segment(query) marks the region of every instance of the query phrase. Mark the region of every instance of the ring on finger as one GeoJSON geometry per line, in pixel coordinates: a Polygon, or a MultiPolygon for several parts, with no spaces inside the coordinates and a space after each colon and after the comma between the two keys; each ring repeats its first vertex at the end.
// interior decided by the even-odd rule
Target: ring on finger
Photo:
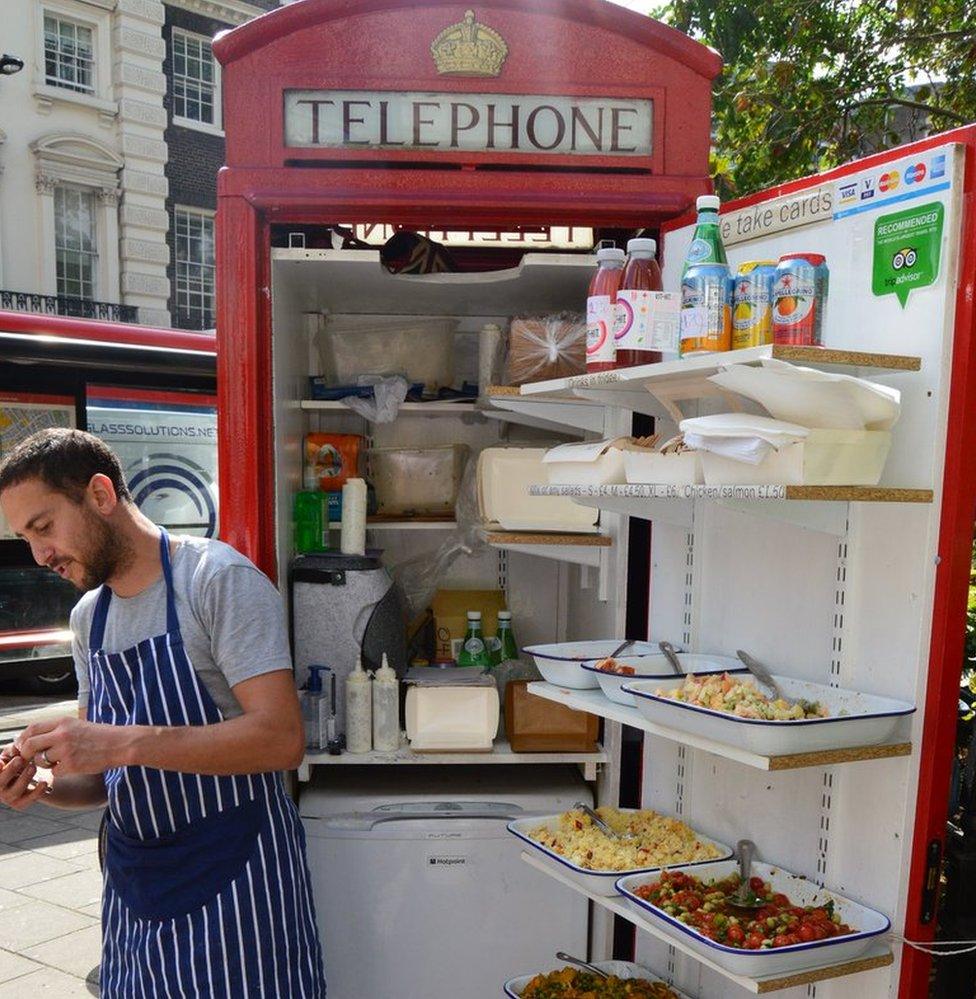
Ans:
{"type": "Polygon", "coordinates": [[[42,750],[39,756],[40,764],[46,769],[52,769],[55,765],[55,761],[51,761],[48,757],[46,751],[42,750]]]}

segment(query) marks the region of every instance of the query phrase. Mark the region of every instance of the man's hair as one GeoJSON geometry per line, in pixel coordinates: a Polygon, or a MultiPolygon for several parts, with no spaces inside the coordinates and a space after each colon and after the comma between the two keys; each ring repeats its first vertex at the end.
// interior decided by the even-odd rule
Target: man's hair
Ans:
{"type": "Polygon", "coordinates": [[[51,489],[67,496],[75,502],[79,502],[92,477],[99,473],[109,477],[119,500],[132,500],[119,460],[113,451],[98,437],[83,431],[67,428],[53,428],[40,431],[25,439],[0,460],[0,491],[34,478],[39,479],[51,489]]]}

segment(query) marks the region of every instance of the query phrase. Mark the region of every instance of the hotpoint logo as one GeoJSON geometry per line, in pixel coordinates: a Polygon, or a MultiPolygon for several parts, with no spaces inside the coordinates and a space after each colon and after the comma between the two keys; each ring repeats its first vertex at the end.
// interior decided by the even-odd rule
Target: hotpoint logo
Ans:
{"type": "Polygon", "coordinates": [[[920,183],[925,179],[926,173],[926,167],[924,163],[916,163],[905,170],[905,183],[909,185],[916,183],[920,183]]]}

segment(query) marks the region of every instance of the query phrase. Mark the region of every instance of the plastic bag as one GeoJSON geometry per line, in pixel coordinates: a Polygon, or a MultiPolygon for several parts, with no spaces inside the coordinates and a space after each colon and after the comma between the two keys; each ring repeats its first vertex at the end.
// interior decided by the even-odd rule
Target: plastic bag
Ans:
{"type": "Polygon", "coordinates": [[[507,381],[511,386],[586,373],[586,325],[583,315],[572,313],[560,313],[538,317],[518,317],[511,320],[508,336],[507,381]]]}
{"type": "Polygon", "coordinates": [[[461,481],[456,506],[456,527],[433,555],[426,553],[405,560],[393,567],[392,574],[405,605],[409,620],[414,620],[426,611],[447,572],[456,560],[463,555],[476,556],[487,550],[487,533],[481,521],[477,496],[477,462],[468,460],[461,481]]]}
{"type": "Polygon", "coordinates": [[[374,391],[373,398],[361,398],[350,396],[341,400],[344,405],[359,415],[374,423],[385,424],[395,422],[400,406],[405,400],[410,389],[410,385],[406,378],[399,376],[386,378],[378,376],[361,376],[357,380],[357,385],[371,385],[374,391]]]}

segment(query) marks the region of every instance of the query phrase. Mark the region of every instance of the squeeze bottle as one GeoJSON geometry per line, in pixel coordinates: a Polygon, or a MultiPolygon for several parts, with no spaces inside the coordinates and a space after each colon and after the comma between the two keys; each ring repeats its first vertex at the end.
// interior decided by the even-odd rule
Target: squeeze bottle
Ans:
{"type": "Polygon", "coordinates": [[[399,685],[395,671],[389,666],[387,654],[383,653],[381,668],[375,672],[372,689],[372,704],[373,748],[380,751],[391,752],[398,750],[400,739],[399,708],[399,685]]]}
{"type": "Polygon", "coordinates": [[[360,754],[369,752],[372,745],[372,693],[369,675],[363,668],[361,654],[357,666],[346,679],[346,751],[352,754],[360,754]]]}

